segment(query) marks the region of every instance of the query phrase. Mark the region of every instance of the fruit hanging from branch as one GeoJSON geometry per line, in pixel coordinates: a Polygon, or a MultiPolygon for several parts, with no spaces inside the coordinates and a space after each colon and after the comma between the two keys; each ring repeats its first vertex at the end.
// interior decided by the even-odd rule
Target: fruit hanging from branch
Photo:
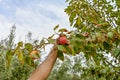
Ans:
{"type": "Polygon", "coordinates": [[[108,32],[107,35],[108,38],[112,39],[114,35],[113,34],[112,32],[108,32]]]}
{"type": "Polygon", "coordinates": [[[68,41],[66,36],[60,36],[57,41],[59,45],[68,45],[68,41]]]}

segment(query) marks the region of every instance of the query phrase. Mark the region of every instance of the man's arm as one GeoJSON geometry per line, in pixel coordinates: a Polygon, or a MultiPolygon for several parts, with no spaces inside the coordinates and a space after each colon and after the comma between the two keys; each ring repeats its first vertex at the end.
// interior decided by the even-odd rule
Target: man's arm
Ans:
{"type": "Polygon", "coordinates": [[[50,52],[48,56],[45,61],[42,62],[38,67],[31,75],[29,80],[46,80],[48,77],[53,67],[53,65],[54,65],[57,58],[57,45],[56,43],[53,47],[53,48],[50,52]]]}

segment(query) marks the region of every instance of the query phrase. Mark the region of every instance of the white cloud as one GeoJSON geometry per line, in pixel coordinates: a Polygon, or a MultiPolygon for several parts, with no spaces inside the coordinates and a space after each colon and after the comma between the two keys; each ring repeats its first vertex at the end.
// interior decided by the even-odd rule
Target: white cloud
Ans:
{"type": "Polygon", "coordinates": [[[13,24],[11,21],[7,20],[5,16],[1,15],[0,16],[0,32],[1,30],[0,35],[1,36],[4,38],[7,37],[7,36],[9,33],[10,28],[13,24]]]}
{"type": "MultiPolygon", "coordinates": [[[[17,23],[22,26],[28,31],[32,31],[34,33],[32,34],[37,34],[41,36],[47,36],[53,32],[52,30],[55,25],[59,24],[64,27],[67,27],[69,25],[68,22],[67,16],[64,12],[64,7],[55,5],[47,4],[42,4],[40,3],[34,6],[31,6],[30,8],[30,6],[23,9],[24,8],[18,8],[16,11],[15,16],[17,20],[17,23]],[[57,19],[53,19],[49,16],[44,15],[42,11],[43,11],[43,10],[47,12],[52,12],[56,18],[57,17],[59,18],[57,19]],[[47,5],[47,9],[46,7],[47,5]]],[[[52,17],[52,14],[51,15],[52,17]]]]}
{"type": "MultiPolygon", "coordinates": [[[[17,42],[19,40],[25,40],[25,36],[29,30],[30,31],[33,33],[33,37],[35,38],[40,37],[39,39],[43,38],[41,37],[46,37],[52,34],[53,32],[53,27],[58,24],[62,27],[70,28],[69,25],[68,18],[66,14],[65,15],[64,10],[65,6],[61,5],[58,5],[46,3],[40,3],[36,4],[32,4],[28,5],[25,7],[18,7],[14,8],[17,9],[12,11],[16,11],[12,13],[15,13],[11,15],[10,18],[8,18],[3,14],[4,15],[0,15],[0,36],[5,37],[9,34],[10,28],[14,23],[16,26],[16,38],[17,42]],[[46,11],[47,13],[47,14],[45,13],[46,11]]],[[[46,50],[47,54],[50,50],[50,47],[47,47],[46,50]]],[[[10,7],[9,9],[11,9],[10,7]]]]}
{"type": "MultiPolygon", "coordinates": [[[[25,33],[26,35],[28,31],[30,31],[34,34],[33,35],[35,38],[39,36],[40,37],[44,37],[48,36],[53,33],[53,27],[58,24],[60,24],[60,26],[68,28],[69,24],[67,15],[64,12],[64,10],[65,6],[46,3],[40,3],[36,4],[32,4],[27,6],[28,7],[16,8],[16,12],[14,13],[13,20],[12,18],[10,22],[7,18],[4,17],[4,19],[1,19],[1,16],[0,19],[3,23],[0,24],[0,26],[5,26],[10,27],[15,23],[17,28],[16,27],[17,31],[16,29],[17,38],[21,37],[21,40],[25,38],[25,33]],[[46,16],[44,13],[45,12],[49,12],[46,14],[50,14],[46,16]],[[51,14],[52,13],[54,14],[51,14]]],[[[4,32],[4,34],[8,33],[9,29],[8,28],[4,28],[8,30],[4,32]]],[[[3,27],[1,28],[4,29],[3,27]]]]}

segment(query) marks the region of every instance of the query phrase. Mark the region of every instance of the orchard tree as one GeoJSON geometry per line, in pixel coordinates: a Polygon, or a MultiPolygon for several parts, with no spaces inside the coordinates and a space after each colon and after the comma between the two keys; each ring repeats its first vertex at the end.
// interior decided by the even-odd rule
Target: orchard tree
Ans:
{"type": "Polygon", "coordinates": [[[68,57],[70,56],[65,56],[65,59],[61,64],[60,60],[57,60],[57,61],[54,68],[53,67],[53,71],[52,71],[50,76],[49,76],[48,80],[118,80],[120,79],[119,77],[119,73],[114,72],[115,70],[115,68],[114,67],[110,67],[103,65],[101,65],[97,66],[93,61],[89,60],[85,60],[85,56],[84,58],[83,54],[79,54],[79,55],[72,57],[72,59],[68,57]]]}
{"type": "Polygon", "coordinates": [[[38,64],[39,60],[39,50],[38,52],[37,48],[33,48],[37,43],[38,45],[38,40],[34,40],[30,37],[33,35],[29,32],[27,35],[29,36],[25,39],[27,39],[31,42],[26,42],[25,40],[24,44],[22,41],[17,44],[16,45],[15,38],[15,33],[16,29],[15,25],[13,25],[10,30],[10,32],[8,36],[4,39],[0,40],[0,80],[27,80],[29,77],[31,73],[36,67],[39,63],[38,64]]]}
{"type": "MultiPolygon", "coordinates": [[[[102,76],[101,80],[107,79],[108,80],[109,80],[108,76],[113,75],[114,75],[114,78],[111,79],[120,79],[119,75],[120,71],[120,29],[120,1],[118,0],[66,0],[66,1],[68,4],[67,9],[66,7],[65,11],[69,18],[70,26],[74,28],[74,30],[69,31],[63,28],[64,29],[58,29],[59,27],[59,25],[58,25],[54,27],[55,33],[55,34],[51,36],[47,39],[49,43],[53,43],[53,36],[57,34],[60,38],[64,36],[65,37],[67,38],[67,42],[64,37],[63,42],[60,42],[59,37],[57,42],[62,43],[58,45],[58,58],[61,58],[59,59],[64,60],[64,54],[75,56],[76,55],[82,53],[84,54],[86,60],[89,61],[89,60],[97,66],[97,68],[94,68],[93,72],[94,74],[102,76]],[[102,74],[100,70],[104,68],[106,72],[102,74]],[[109,57],[105,56],[107,55],[111,55],[109,57]],[[110,68],[114,70],[111,71],[110,69],[109,71],[110,68]],[[109,69],[108,70],[106,69],[107,67],[109,69]],[[101,66],[102,64],[102,68],[101,66]]],[[[92,70],[89,65],[87,67],[91,69],[87,71],[89,71],[92,70]]],[[[95,80],[97,79],[92,79],[95,80]]]]}
{"type": "MultiPolygon", "coordinates": [[[[119,13],[120,7],[119,0],[97,0],[67,0],[68,5],[65,11],[67,14],[69,18],[70,24],[70,26],[74,28],[74,30],[69,31],[66,29],[65,28],[59,29],[59,25],[58,25],[54,27],[55,33],[47,39],[48,43],[53,43],[54,41],[53,36],[55,35],[59,35],[58,42],[59,43],[58,48],[59,49],[58,54],[61,60],[62,59],[63,61],[64,57],[63,53],[70,55],[74,55],[73,56],[78,54],[81,52],[84,54],[87,60],[92,59],[94,60],[97,65],[101,65],[100,64],[101,61],[107,65],[114,66],[115,66],[106,59],[105,60],[104,54],[111,54],[111,57],[114,57],[116,61],[117,62],[119,63],[120,45],[120,15],[120,11],[119,13]]],[[[45,40],[44,38],[43,40],[45,40]]],[[[118,64],[117,66],[119,66],[118,64]]]]}
{"type": "MultiPolygon", "coordinates": [[[[66,1],[68,4],[67,9],[66,7],[65,11],[69,18],[70,23],[70,27],[73,27],[73,30],[69,31],[65,28],[59,29],[59,25],[55,26],[54,28],[55,34],[52,35],[47,38],[43,38],[39,43],[36,39],[34,42],[35,43],[28,42],[24,42],[22,41],[17,44],[16,48],[12,49],[11,47],[13,44],[10,40],[12,40],[14,36],[9,36],[9,40],[10,39],[8,43],[7,41],[8,46],[7,51],[9,55],[6,55],[6,58],[10,59],[12,58],[7,56],[17,56],[19,60],[21,63],[22,64],[28,60],[25,59],[31,59],[31,55],[37,58],[39,58],[39,57],[38,53],[43,49],[44,49],[47,44],[53,44],[55,39],[54,36],[54,35],[58,35],[59,36],[58,41],[57,41],[59,45],[58,46],[59,51],[58,52],[58,57],[62,60],[64,60],[64,53],[68,55],[72,55],[74,56],[80,53],[80,52],[84,53],[85,56],[87,60],[92,59],[94,60],[97,65],[100,65],[101,60],[102,61],[107,65],[115,66],[106,59],[105,60],[104,54],[110,54],[117,60],[115,61],[119,63],[120,45],[120,15],[119,9],[120,7],[119,0],[75,0],[66,0],[66,1]],[[34,55],[32,54],[35,53],[34,55]]],[[[27,37],[29,37],[29,41],[31,38],[31,33],[28,33],[27,37]]],[[[14,34],[15,28],[13,28],[13,33],[10,34],[14,34]]],[[[35,62],[27,62],[30,63],[30,64],[35,62]]]]}
{"type": "MultiPolygon", "coordinates": [[[[30,66],[35,67],[38,65],[34,63],[38,60],[40,59],[39,51],[40,52],[49,44],[54,44],[56,38],[53,36],[58,35],[59,37],[57,38],[58,48],[58,57],[60,60],[64,60],[64,55],[74,56],[78,55],[82,53],[84,56],[86,61],[91,61],[89,62],[94,63],[94,68],[92,69],[88,64],[87,67],[87,71],[91,71],[96,75],[102,75],[102,76],[101,80],[107,79],[106,75],[107,76],[114,75],[114,79],[120,79],[119,75],[120,71],[120,23],[120,0],[65,0],[68,4],[67,9],[66,7],[65,11],[69,18],[70,26],[74,29],[70,31],[65,28],[60,29],[58,25],[54,27],[55,34],[52,35],[47,38],[43,38],[40,42],[36,41],[33,42],[35,42],[34,44],[30,42],[24,42],[22,41],[17,43],[16,47],[12,48],[13,44],[13,42],[9,40],[10,41],[6,43],[10,46],[6,47],[1,45],[0,57],[3,56],[3,51],[5,56],[6,62],[6,67],[13,65],[11,63],[14,58],[16,58],[22,66],[26,64],[30,66]],[[100,69],[105,69],[107,73],[101,73],[100,69]],[[105,56],[108,55],[112,55],[108,57],[105,56]],[[113,70],[109,70],[109,69],[109,68],[113,70]]],[[[14,36],[9,36],[9,39],[13,39],[14,36]]],[[[83,71],[82,70],[83,76],[87,74],[83,71]]],[[[30,33],[28,37],[30,37],[30,33]]],[[[13,31],[14,33],[14,28],[13,31]]]]}

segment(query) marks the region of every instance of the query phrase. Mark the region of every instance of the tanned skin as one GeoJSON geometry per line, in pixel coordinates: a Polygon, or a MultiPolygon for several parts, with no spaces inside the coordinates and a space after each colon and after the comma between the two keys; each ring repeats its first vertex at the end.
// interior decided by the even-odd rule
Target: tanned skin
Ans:
{"type": "Polygon", "coordinates": [[[56,61],[57,57],[57,53],[58,49],[57,48],[57,44],[54,44],[53,48],[52,49],[45,60],[46,61],[43,61],[31,75],[29,79],[30,80],[46,80],[48,77],[56,61]]]}
{"type": "Polygon", "coordinates": [[[58,48],[57,47],[57,43],[55,43],[52,49],[45,60],[46,61],[43,61],[31,75],[29,79],[30,80],[46,80],[48,77],[55,63],[57,58],[57,54],[58,48]]]}

